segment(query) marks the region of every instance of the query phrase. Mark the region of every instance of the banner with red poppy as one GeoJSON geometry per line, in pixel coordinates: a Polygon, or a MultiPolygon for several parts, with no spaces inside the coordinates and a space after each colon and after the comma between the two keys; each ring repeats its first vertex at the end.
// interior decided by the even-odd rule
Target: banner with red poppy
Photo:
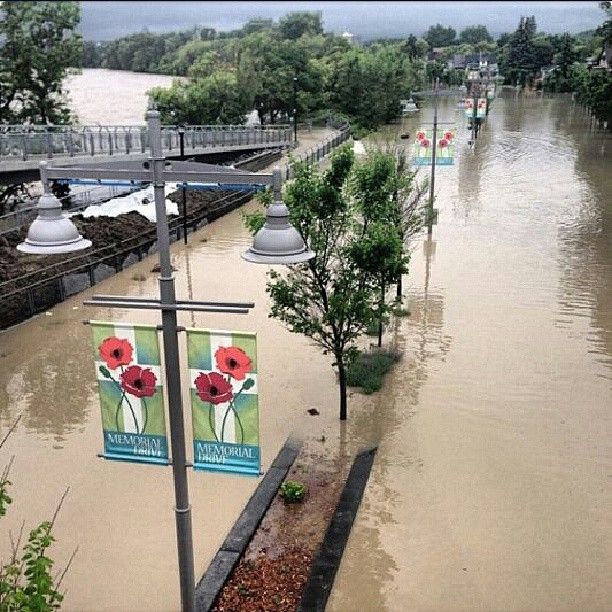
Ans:
{"type": "Polygon", "coordinates": [[[476,117],[480,119],[482,119],[486,118],[487,112],[488,103],[487,102],[487,98],[480,98],[478,99],[477,108],[477,113],[476,117]]]}
{"type": "MultiPolygon", "coordinates": [[[[451,165],[454,163],[455,149],[455,131],[452,129],[448,130],[436,130],[436,165],[451,165]]],[[[413,163],[416,165],[431,165],[433,158],[433,130],[418,130],[415,137],[413,163]]]]}
{"type": "Polygon", "coordinates": [[[139,462],[169,464],[169,459],[161,378],[161,360],[156,326],[123,324],[92,321],[94,357],[99,390],[104,440],[104,458],[139,462]]]}
{"type": "Polygon", "coordinates": [[[256,335],[251,333],[187,329],[187,344],[193,431],[194,453],[193,463],[195,469],[236,473],[256,476],[260,474],[260,463],[258,396],[256,342],[256,335]]]}

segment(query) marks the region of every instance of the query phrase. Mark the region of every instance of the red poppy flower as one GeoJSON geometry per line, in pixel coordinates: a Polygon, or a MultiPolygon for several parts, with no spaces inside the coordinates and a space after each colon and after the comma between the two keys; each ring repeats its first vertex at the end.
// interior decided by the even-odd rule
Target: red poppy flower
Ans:
{"type": "Polygon", "coordinates": [[[200,373],[197,377],[194,382],[197,394],[202,401],[217,404],[230,401],[233,396],[231,384],[220,374],[215,371],[210,373],[200,373]]]}
{"type": "Polygon", "coordinates": [[[230,375],[237,380],[243,380],[251,367],[251,360],[248,356],[242,349],[235,347],[219,347],[215,353],[215,357],[217,368],[222,372],[230,375]]]}
{"type": "Polygon", "coordinates": [[[419,131],[418,133],[417,131],[416,138],[418,140],[423,140],[426,136],[425,132],[421,131],[419,131]]]}
{"type": "Polygon", "coordinates": [[[430,141],[427,139],[425,138],[421,140],[420,144],[421,146],[426,148],[430,146],[430,141]]]}
{"type": "Polygon", "coordinates": [[[133,348],[128,340],[122,339],[115,337],[108,337],[99,345],[99,353],[101,357],[106,363],[108,367],[112,370],[122,365],[129,365],[132,359],[133,352],[133,348]]]}
{"type": "Polygon", "coordinates": [[[137,365],[131,365],[120,375],[122,388],[127,392],[137,397],[149,397],[154,395],[156,391],[156,379],[155,375],[151,369],[144,369],[137,365]]]}
{"type": "Polygon", "coordinates": [[[453,140],[454,136],[452,132],[450,131],[448,131],[444,133],[444,138],[449,142],[453,140]]]}
{"type": "Polygon", "coordinates": [[[444,148],[448,146],[448,141],[444,138],[438,141],[438,145],[440,148],[444,148]]]}

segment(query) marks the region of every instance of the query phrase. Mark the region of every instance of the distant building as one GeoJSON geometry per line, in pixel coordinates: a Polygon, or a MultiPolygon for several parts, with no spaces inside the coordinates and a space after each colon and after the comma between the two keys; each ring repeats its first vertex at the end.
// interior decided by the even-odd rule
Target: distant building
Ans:
{"type": "Polygon", "coordinates": [[[594,67],[604,69],[608,71],[612,71],[612,43],[606,41],[600,55],[598,64],[594,67]]]}
{"type": "Polygon", "coordinates": [[[466,56],[462,54],[455,54],[452,59],[448,60],[447,66],[449,70],[465,70],[466,66],[466,56]]]}
{"type": "Polygon", "coordinates": [[[346,31],[342,33],[341,37],[352,45],[356,43],[357,39],[355,34],[347,31],[346,31]]]}
{"type": "Polygon", "coordinates": [[[444,49],[443,47],[439,47],[435,48],[435,46],[427,55],[427,61],[436,61],[441,59],[444,53],[444,49]]]}
{"type": "Polygon", "coordinates": [[[493,54],[481,53],[466,56],[465,66],[467,81],[478,81],[482,79],[493,79],[497,77],[498,73],[497,57],[493,54]]]}

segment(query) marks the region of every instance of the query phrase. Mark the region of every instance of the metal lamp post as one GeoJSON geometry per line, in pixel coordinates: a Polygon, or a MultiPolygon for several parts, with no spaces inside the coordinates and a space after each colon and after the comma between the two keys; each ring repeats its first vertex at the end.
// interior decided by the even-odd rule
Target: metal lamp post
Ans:
{"type": "Polygon", "coordinates": [[[294,134],[294,146],[297,146],[297,80],[297,76],[293,76],[293,106],[294,134]]]}
{"type": "MultiPolygon", "coordinates": [[[[115,162],[86,166],[47,167],[41,163],[41,177],[45,185],[52,179],[137,180],[154,184],[157,239],[161,274],[159,279],[160,293],[159,298],[101,295],[96,295],[85,301],[85,305],[109,308],[161,310],[165,376],[167,393],[175,496],[175,511],[181,602],[182,612],[195,612],[195,587],[191,514],[188,492],[187,467],[179,359],[177,311],[196,311],[247,314],[254,304],[248,303],[177,300],[169,250],[170,240],[166,213],[164,185],[166,181],[180,183],[254,184],[273,185],[277,201],[268,208],[265,227],[258,233],[250,261],[265,263],[295,263],[306,260],[315,255],[306,250],[299,234],[288,222],[288,211],[280,199],[281,175],[277,168],[272,174],[262,174],[232,169],[218,169],[210,165],[191,162],[167,163],[162,153],[160,114],[151,104],[147,113],[147,120],[150,144],[150,156],[147,162],[115,162]]],[[[31,242],[45,242],[46,235],[34,221],[31,242]]],[[[67,242],[76,244],[79,238],[76,231],[61,236],[67,242]]],[[[49,207],[57,218],[56,205],[49,207]]]]}
{"type": "Polygon", "coordinates": [[[432,143],[432,156],[431,173],[429,198],[428,215],[428,234],[431,235],[433,230],[434,212],[434,197],[435,179],[436,157],[437,132],[438,118],[438,99],[439,77],[436,77],[434,87],[434,107],[432,143]]]}
{"type": "MultiPolygon", "coordinates": [[[[181,188],[182,198],[183,224],[183,240],[185,245],[187,245],[187,216],[186,193],[186,187],[184,183],[181,188]]],[[[183,125],[179,125],[178,128],[179,141],[180,153],[180,160],[184,162],[185,156],[185,147],[184,145],[185,129],[183,125]]]]}

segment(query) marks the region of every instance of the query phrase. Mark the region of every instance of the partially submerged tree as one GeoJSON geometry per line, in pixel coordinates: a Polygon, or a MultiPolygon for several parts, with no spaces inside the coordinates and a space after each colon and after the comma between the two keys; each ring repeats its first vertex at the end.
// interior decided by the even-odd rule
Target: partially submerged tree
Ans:
{"type": "MultiPolygon", "coordinates": [[[[25,611],[48,612],[60,608],[64,595],[60,590],[62,581],[76,553],[76,549],[63,572],[57,576],[52,575],[53,560],[48,556],[48,550],[54,541],[52,533],[55,522],[68,491],[66,489],[55,511],[51,520],[43,522],[31,531],[26,542],[22,546],[23,532],[23,525],[16,539],[10,533],[11,555],[8,562],[0,561],[0,611],[25,611]]],[[[8,492],[11,484],[9,477],[13,458],[0,474],[0,518],[4,517],[12,500],[8,492]]],[[[0,442],[0,450],[15,429],[21,417],[18,418],[0,442]]]]}
{"type": "MultiPolygon", "coordinates": [[[[356,354],[355,341],[375,319],[377,312],[377,295],[375,279],[359,267],[351,256],[352,250],[361,237],[361,227],[356,222],[356,208],[346,189],[346,184],[354,159],[351,146],[343,146],[331,155],[331,168],[323,172],[313,165],[300,162],[294,163],[295,179],[285,187],[284,200],[290,211],[290,219],[310,249],[315,252],[315,257],[305,264],[291,266],[288,273],[271,272],[267,288],[272,300],[271,316],[283,321],[290,331],[306,335],[322,348],[324,353],[333,355],[339,378],[340,396],[340,420],[347,419],[347,384],[346,371],[352,357],[356,354]]],[[[257,219],[250,229],[255,230],[262,219],[257,219]]]]}

